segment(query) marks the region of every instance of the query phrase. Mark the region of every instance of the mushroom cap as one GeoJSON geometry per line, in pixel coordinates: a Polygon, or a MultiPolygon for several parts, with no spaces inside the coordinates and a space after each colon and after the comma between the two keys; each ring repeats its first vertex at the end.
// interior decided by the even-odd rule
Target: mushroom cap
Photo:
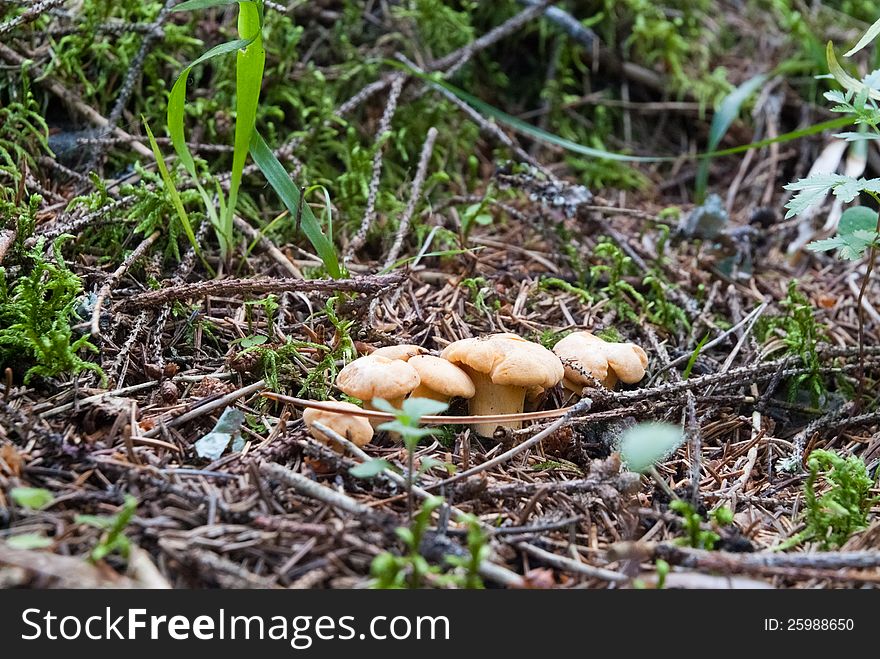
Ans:
{"type": "Polygon", "coordinates": [[[426,351],[420,346],[409,344],[401,344],[378,348],[367,356],[373,357],[380,356],[389,359],[406,361],[415,356],[424,354],[426,351]]]}
{"type": "Polygon", "coordinates": [[[392,399],[407,395],[420,384],[419,373],[405,361],[370,355],[353,360],[339,372],[336,381],[337,387],[346,394],[368,402],[376,398],[392,399]]]}
{"type": "MultiPolygon", "coordinates": [[[[303,413],[303,421],[311,432],[314,421],[323,424],[360,447],[366,445],[373,437],[373,428],[368,419],[364,417],[312,408],[308,408],[303,413]]],[[[362,409],[353,404],[345,402],[339,402],[335,405],[342,410],[358,411],[362,409]]],[[[315,431],[316,439],[325,443],[330,441],[320,432],[315,431]]]]}
{"type": "Polygon", "coordinates": [[[451,343],[442,352],[440,356],[455,364],[460,364],[487,375],[494,384],[527,387],[539,386],[545,388],[553,387],[563,378],[564,372],[560,359],[549,350],[538,344],[526,340],[514,334],[504,333],[478,338],[465,339],[451,343]]]}
{"type": "Polygon", "coordinates": [[[553,347],[553,351],[562,361],[564,366],[565,378],[575,384],[586,385],[594,378],[605,384],[608,377],[608,361],[603,348],[604,341],[588,332],[574,332],[564,337],[553,347]]]}
{"type": "Polygon", "coordinates": [[[640,347],[632,343],[609,343],[589,332],[583,331],[570,334],[562,339],[554,346],[553,351],[564,363],[566,379],[576,384],[584,385],[589,384],[591,376],[606,386],[611,386],[618,379],[628,384],[636,383],[644,377],[648,361],[645,351],[640,347]]]}
{"type": "Polygon", "coordinates": [[[408,364],[418,372],[422,385],[444,396],[470,398],[475,395],[475,387],[470,377],[459,367],[443,358],[427,355],[418,355],[410,358],[408,364]]]}
{"type": "Polygon", "coordinates": [[[609,343],[606,347],[608,363],[623,383],[631,384],[639,382],[645,375],[648,359],[646,352],[638,345],[631,343],[609,343]]]}

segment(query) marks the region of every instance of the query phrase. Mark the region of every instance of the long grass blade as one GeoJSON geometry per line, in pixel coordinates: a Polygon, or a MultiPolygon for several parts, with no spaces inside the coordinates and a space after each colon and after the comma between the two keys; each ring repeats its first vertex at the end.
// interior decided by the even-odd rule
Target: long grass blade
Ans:
{"type": "Polygon", "coordinates": [[[235,210],[244,167],[248,154],[251,137],[255,123],[265,63],[265,50],[263,46],[261,13],[256,2],[240,2],[238,24],[239,36],[251,42],[246,48],[238,50],[236,65],[236,118],[233,159],[229,194],[223,214],[221,247],[222,257],[226,257],[232,242],[233,214],[235,210]]]}
{"type": "Polygon", "coordinates": [[[165,188],[180,219],[184,231],[196,254],[200,254],[199,247],[187,213],[183,205],[179,194],[168,171],[161,152],[147,121],[144,119],[143,123],[147,134],[150,145],[156,160],[158,169],[165,188]]]}
{"type": "MultiPolygon", "coordinates": [[[[760,74],[748,80],[740,85],[723,99],[713,116],[709,133],[707,146],[709,151],[714,151],[733,122],[738,116],[742,105],[755,91],[763,85],[768,78],[767,74],[760,74]]],[[[695,183],[696,198],[698,202],[703,202],[708,183],[710,158],[704,158],[699,165],[695,183]]]]}
{"type": "Polygon", "coordinates": [[[304,203],[300,204],[300,190],[291,180],[287,172],[258,131],[254,129],[251,139],[250,154],[272,187],[279,196],[292,217],[296,217],[299,208],[301,208],[301,227],[320,258],[331,277],[340,279],[343,275],[334,244],[323,232],[309,205],[304,203]]]}

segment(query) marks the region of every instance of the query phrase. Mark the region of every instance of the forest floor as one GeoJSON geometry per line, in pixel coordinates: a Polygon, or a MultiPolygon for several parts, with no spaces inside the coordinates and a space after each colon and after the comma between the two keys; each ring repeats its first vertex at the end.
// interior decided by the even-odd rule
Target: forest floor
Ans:
{"type": "MultiPolygon", "coordinates": [[[[506,331],[550,347],[568,332],[585,329],[641,345],[650,357],[647,376],[638,384],[584,391],[593,403],[560,422],[551,417],[486,439],[461,426],[446,426],[420,443],[414,456],[421,487],[446,499],[422,535],[420,551],[432,567],[423,586],[473,586],[445,562],[484,543],[491,549],[479,573],[486,587],[740,587],[862,587],[880,582],[880,507],[868,505],[867,522],[835,547],[811,538],[774,552],[804,529],[809,457],[819,448],[862,460],[872,476],[880,463],[880,287],[870,280],[862,299],[863,351],[859,351],[859,294],[867,264],[805,250],[807,242],[833,234],[834,198],[811,215],[784,220],[788,182],[804,177],[820,156],[841,167],[880,171],[873,142],[866,156],[837,147],[828,132],[710,160],[706,201],[700,204],[699,163],[718,101],[758,73],[771,73],[720,140],[723,149],[794,131],[830,118],[812,75],[824,72],[812,51],[792,52],[796,3],[740,14],[739,2],[683,14],[697,44],[718,30],[736,35],[727,51],[666,42],[659,58],[609,36],[631,29],[640,3],[626,2],[589,28],[525,3],[379,2],[266,3],[268,60],[257,124],[293,179],[310,190],[310,202],[346,271],[335,280],[256,167],[247,167],[230,254],[224,259],[200,198],[164,137],[167,92],[184,63],[235,34],[235,10],[225,7],[178,15],[159,3],[1,2],[0,7],[0,153],[11,154],[0,171],[0,376],[0,586],[367,587],[377,555],[407,553],[396,530],[411,526],[406,489],[384,477],[358,478],[349,472],[362,459],[330,451],[306,432],[299,407],[267,399],[263,391],[316,400],[341,397],[333,382],[345,363],[378,347],[412,342],[436,354],[452,341],[506,331]],[[686,443],[656,467],[663,484],[622,470],[614,445],[621,431],[641,421],[664,421],[684,427],[686,443]],[[569,151],[504,123],[504,118],[393,62],[396,54],[548,134],[611,152],[671,157],[666,162],[624,162],[569,151]],[[238,440],[214,459],[198,456],[196,444],[231,406],[245,413],[238,440]],[[140,116],[150,123],[192,220],[199,254],[192,248],[156,165],[140,116]],[[496,464],[486,463],[556,423],[541,442],[496,464]],[[459,511],[476,516],[483,541],[456,520],[459,511]],[[671,509],[668,489],[690,504],[692,513],[671,509]]],[[[231,60],[194,69],[188,90],[187,136],[211,195],[230,186],[234,67],[231,60]]],[[[803,14],[821,52],[828,37],[848,48],[874,19],[837,4],[825,14],[803,14]]],[[[386,433],[378,433],[364,451],[405,471],[407,450],[386,433]]],[[[546,392],[537,409],[554,410],[573,403],[562,388],[546,392]]],[[[565,10],[585,20],[604,3],[564,3],[565,10]]],[[[647,16],[658,33],[669,16],[647,16]]]]}

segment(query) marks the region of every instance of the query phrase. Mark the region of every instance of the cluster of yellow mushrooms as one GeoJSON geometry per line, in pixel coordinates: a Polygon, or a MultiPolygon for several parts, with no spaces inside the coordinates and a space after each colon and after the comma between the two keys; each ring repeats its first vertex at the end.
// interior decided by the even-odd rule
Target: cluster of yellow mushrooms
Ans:
{"type": "MultiPolygon", "coordinates": [[[[379,397],[399,408],[407,397],[422,397],[447,402],[454,398],[467,399],[471,416],[487,416],[522,413],[527,401],[535,402],[544,391],[562,383],[565,388],[579,395],[585,386],[597,383],[610,389],[618,382],[636,383],[644,377],[648,361],[645,351],[634,343],[610,343],[585,331],[568,334],[550,350],[511,333],[504,333],[456,341],[447,346],[438,357],[429,355],[418,345],[402,345],[380,348],[351,362],[339,372],[336,384],[341,392],[364,401],[364,409],[375,409],[370,402],[379,397]]],[[[374,426],[383,422],[345,414],[344,410],[357,411],[358,407],[349,403],[337,403],[338,412],[313,409],[305,410],[303,418],[309,429],[318,421],[360,447],[372,439],[374,426]]],[[[480,435],[491,436],[499,423],[476,423],[471,428],[480,435]]],[[[522,426],[520,420],[503,423],[506,428],[516,429],[522,426]]],[[[319,439],[321,433],[312,432],[319,439]]]]}

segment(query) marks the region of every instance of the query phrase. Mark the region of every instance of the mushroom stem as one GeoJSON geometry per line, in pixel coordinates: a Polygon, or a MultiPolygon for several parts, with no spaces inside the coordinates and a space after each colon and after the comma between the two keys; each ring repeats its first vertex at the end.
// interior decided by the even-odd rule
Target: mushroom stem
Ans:
{"type": "MultiPolygon", "coordinates": [[[[474,383],[476,391],[475,395],[469,401],[469,410],[472,415],[488,415],[522,413],[526,392],[526,387],[494,384],[486,374],[480,373],[468,367],[463,367],[474,383]]],[[[495,423],[472,424],[473,430],[479,435],[491,437],[499,424],[495,423]]],[[[522,421],[512,421],[505,424],[505,427],[515,430],[522,427],[522,421]]]]}

